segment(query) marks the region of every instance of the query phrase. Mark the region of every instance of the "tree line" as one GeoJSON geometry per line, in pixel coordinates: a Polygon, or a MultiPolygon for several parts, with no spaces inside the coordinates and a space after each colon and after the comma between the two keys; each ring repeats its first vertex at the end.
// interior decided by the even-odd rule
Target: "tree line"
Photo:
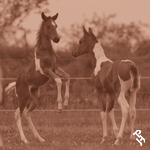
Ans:
{"type": "MultiPolygon", "coordinates": [[[[114,22],[115,15],[102,16],[102,17],[95,13],[91,19],[87,18],[84,19],[82,24],[74,24],[67,28],[62,28],[60,33],[62,37],[64,37],[65,44],[59,49],[57,49],[57,53],[60,59],[59,62],[60,66],[73,77],[91,77],[93,70],[92,64],[90,59],[87,55],[79,57],[78,59],[74,59],[71,55],[72,50],[77,46],[78,40],[83,36],[82,27],[84,24],[88,29],[89,25],[93,30],[97,37],[100,41],[107,57],[112,60],[125,59],[129,59],[135,62],[139,68],[142,77],[150,77],[150,71],[149,67],[150,63],[150,38],[143,29],[145,28],[149,28],[149,25],[139,22],[138,23],[132,22],[128,24],[114,22]]],[[[41,8],[48,4],[47,0],[41,1],[42,0],[34,1],[28,0],[25,2],[17,0],[12,2],[12,3],[8,0],[7,7],[5,3],[0,3],[4,7],[8,8],[0,11],[0,16],[7,16],[5,17],[1,17],[0,32],[1,35],[0,40],[1,47],[0,49],[1,65],[3,73],[3,78],[16,78],[19,72],[28,65],[31,60],[34,56],[33,54],[34,48],[29,46],[26,40],[26,36],[30,31],[26,31],[21,27],[21,23],[24,19],[33,10],[40,14],[41,8]],[[17,39],[14,44],[10,46],[8,43],[11,38],[15,40],[15,34],[19,30],[23,30],[23,35],[19,42],[23,42],[21,47],[16,44],[18,41],[17,39]],[[19,11],[13,11],[17,9],[19,11]]],[[[98,102],[95,96],[95,92],[90,79],[85,80],[73,79],[70,85],[70,108],[91,108],[89,107],[95,108],[99,107],[97,104],[98,102]]],[[[41,88],[42,101],[38,108],[54,108],[56,104],[56,86],[54,81],[50,80],[46,85],[41,88]]],[[[150,97],[149,93],[141,95],[140,93],[138,102],[139,108],[141,105],[141,101],[144,101],[143,107],[149,106],[150,101],[150,97]]],[[[149,87],[150,79],[141,79],[142,85],[141,92],[149,92],[149,87]]],[[[10,104],[10,101],[16,105],[15,97],[11,96],[6,96],[6,104],[10,104]]],[[[3,83],[4,84],[11,82],[11,80],[4,80],[3,83]]],[[[14,106],[7,106],[7,108],[11,108],[14,106]]],[[[63,86],[63,92],[64,90],[64,84],[63,86]]]]}

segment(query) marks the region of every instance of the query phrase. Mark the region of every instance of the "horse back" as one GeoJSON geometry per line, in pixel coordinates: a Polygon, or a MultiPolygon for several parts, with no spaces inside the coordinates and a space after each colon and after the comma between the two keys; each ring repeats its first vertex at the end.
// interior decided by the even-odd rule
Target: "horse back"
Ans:
{"type": "MultiPolygon", "coordinates": [[[[108,61],[101,63],[101,70],[99,70],[98,74],[93,78],[95,82],[94,81],[94,85],[98,90],[102,90],[106,92],[106,93],[115,92],[119,90],[120,86],[118,75],[124,82],[129,80],[131,77],[131,73],[133,74],[134,78],[137,78],[139,75],[138,70],[136,66],[132,61],[128,61],[118,60],[119,61],[112,62],[108,61]]],[[[135,82],[135,87],[139,85],[136,85],[137,82],[135,82]]]]}

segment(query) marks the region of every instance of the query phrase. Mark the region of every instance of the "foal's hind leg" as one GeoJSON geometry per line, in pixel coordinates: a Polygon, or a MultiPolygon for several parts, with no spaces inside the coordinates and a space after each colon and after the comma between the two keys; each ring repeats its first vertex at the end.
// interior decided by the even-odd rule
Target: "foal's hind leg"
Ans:
{"type": "Polygon", "coordinates": [[[0,133],[0,150],[3,146],[3,141],[0,133]]]}
{"type": "Polygon", "coordinates": [[[114,115],[114,108],[115,96],[114,92],[109,92],[111,93],[107,94],[106,99],[108,100],[109,104],[108,109],[108,113],[112,122],[113,127],[113,131],[116,137],[117,137],[119,130],[116,123],[114,115]]]}
{"type": "Polygon", "coordinates": [[[131,140],[135,140],[135,135],[133,135],[134,131],[134,124],[136,117],[136,110],[135,106],[136,102],[136,93],[138,93],[134,90],[135,91],[131,91],[130,94],[130,107],[129,111],[130,115],[131,127],[131,133],[130,138],[131,140]]]}
{"type": "Polygon", "coordinates": [[[107,112],[105,111],[106,112],[102,111],[101,112],[101,116],[103,127],[103,137],[101,143],[101,144],[105,142],[107,137],[108,137],[107,128],[107,112]]]}
{"type": "Polygon", "coordinates": [[[112,122],[113,127],[113,131],[116,137],[117,137],[119,129],[118,128],[115,120],[114,113],[114,107],[109,113],[110,118],[112,122]]]}
{"type": "Polygon", "coordinates": [[[33,132],[34,137],[36,138],[41,142],[45,142],[45,141],[39,134],[35,128],[34,124],[33,123],[31,117],[31,113],[33,113],[26,108],[24,112],[25,116],[26,119],[32,132],[33,132]]]}
{"type": "Polygon", "coordinates": [[[124,81],[119,77],[121,88],[120,93],[118,98],[118,102],[121,108],[122,112],[122,119],[120,128],[119,132],[117,136],[117,138],[114,144],[117,145],[119,145],[123,136],[123,134],[125,126],[126,120],[128,116],[129,110],[129,103],[128,105],[127,101],[125,97],[125,93],[129,90],[131,84],[131,80],[125,81],[124,81]]]}
{"type": "Polygon", "coordinates": [[[28,106],[27,107],[26,109],[25,107],[24,114],[26,119],[32,132],[33,132],[35,138],[36,138],[41,142],[45,142],[45,141],[39,134],[35,128],[35,127],[32,121],[31,116],[32,111],[34,110],[37,104],[37,100],[39,97],[39,93],[38,89],[32,89],[31,92],[31,100],[28,106]]]}
{"type": "Polygon", "coordinates": [[[20,112],[20,108],[17,108],[14,115],[15,116],[15,120],[20,134],[21,140],[22,141],[26,144],[30,143],[29,142],[26,138],[23,131],[21,123],[21,117],[20,112]]]}
{"type": "Polygon", "coordinates": [[[21,137],[21,139],[25,144],[29,143],[25,136],[22,128],[21,121],[22,113],[28,102],[30,97],[30,93],[29,92],[28,87],[25,83],[21,82],[19,84],[21,85],[16,84],[16,90],[19,100],[19,108],[17,108],[14,114],[15,120],[21,137]]]}

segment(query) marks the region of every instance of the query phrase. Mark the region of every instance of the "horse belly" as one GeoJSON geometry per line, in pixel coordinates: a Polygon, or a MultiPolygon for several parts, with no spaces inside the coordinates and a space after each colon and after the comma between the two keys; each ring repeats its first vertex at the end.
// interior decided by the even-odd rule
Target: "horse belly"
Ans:
{"type": "Polygon", "coordinates": [[[38,87],[44,85],[49,79],[49,78],[45,76],[40,74],[39,72],[35,72],[35,75],[28,77],[26,80],[28,84],[28,85],[32,85],[38,87]]]}
{"type": "Polygon", "coordinates": [[[39,70],[37,70],[36,72],[35,67],[34,63],[31,64],[27,67],[23,73],[23,77],[25,81],[25,83],[26,81],[28,85],[33,85],[38,87],[44,84],[48,81],[49,78],[42,74],[41,74],[39,70]]]}
{"type": "Polygon", "coordinates": [[[100,81],[98,73],[95,77],[95,75],[93,75],[92,80],[95,87],[97,91],[102,91],[103,89],[103,87],[100,81]]]}

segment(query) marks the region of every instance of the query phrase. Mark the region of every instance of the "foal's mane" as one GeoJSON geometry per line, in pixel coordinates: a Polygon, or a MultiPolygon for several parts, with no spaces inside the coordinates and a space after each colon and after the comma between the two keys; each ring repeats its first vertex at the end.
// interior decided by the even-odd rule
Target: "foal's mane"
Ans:
{"type": "Polygon", "coordinates": [[[44,21],[41,22],[43,23],[41,23],[37,32],[36,39],[36,45],[37,49],[40,49],[40,47],[42,43],[41,44],[42,35],[41,37],[44,25],[44,21]]]}

